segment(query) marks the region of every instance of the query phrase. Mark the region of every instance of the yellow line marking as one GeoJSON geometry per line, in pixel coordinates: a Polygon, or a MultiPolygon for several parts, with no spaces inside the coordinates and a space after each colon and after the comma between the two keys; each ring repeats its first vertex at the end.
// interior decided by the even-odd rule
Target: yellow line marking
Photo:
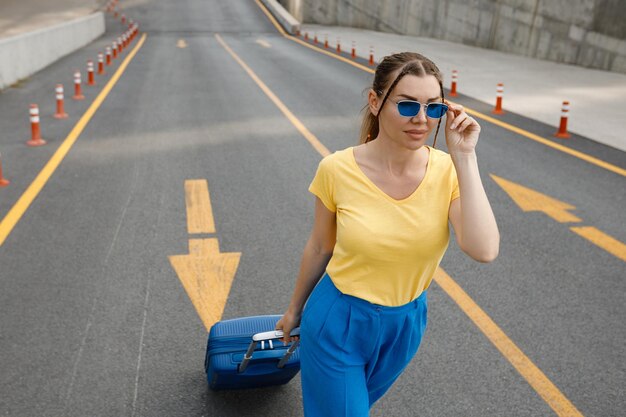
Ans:
{"type": "MultiPolygon", "coordinates": [[[[523,353],[489,317],[461,288],[443,269],[438,268],[434,279],[471,319],[487,337],[502,353],[552,409],[556,412],[559,417],[582,417],[582,415],[574,406],[544,374],[523,353]]],[[[222,41],[218,38],[231,54],[244,68],[248,68],[222,41]]],[[[323,157],[329,154],[327,150],[323,152],[314,146],[323,157]]],[[[252,76],[252,70],[245,70],[252,76]]],[[[319,143],[316,137],[315,142],[319,143]]],[[[255,74],[254,79],[258,79],[255,74]]],[[[309,142],[313,143],[308,137],[309,142]]]]}
{"type": "Polygon", "coordinates": [[[297,38],[290,35],[284,35],[291,40],[316,51],[322,53],[346,63],[364,71],[374,74],[375,70],[367,67],[357,62],[352,61],[342,56],[340,56],[319,47],[309,44],[297,38]]]}
{"type": "Polygon", "coordinates": [[[266,48],[271,48],[271,44],[268,42],[262,39],[257,39],[255,42],[262,46],[266,48]]]}
{"type": "Polygon", "coordinates": [[[626,262],[626,245],[618,240],[594,227],[570,227],[571,230],[581,236],[608,252],[626,262]]]}
{"type": "Polygon", "coordinates": [[[291,40],[299,43],[304,46],[314,50],[318,52],[323,53],[333,58],[343,61],[343,62],[356,67],[360,69],[373,74],[375,71],[372,69],[338,55],[337,55],[326,50],[307,43],[301,40],[296,37],[291,35],[285,31],[266,8],[261,4],[259,0],[255,0],[257,4],[266,15],[267,15],[271,22],[283,36],[291,40]]]}
{"type": "Polygon", "coordinates": [[[325,156],[330,154],[329,150],[310,132],[282,102],[252,70],[239,57],[224,41],[220,35],[216,33],[215,36],[218,41],[227,51],[240,65],[257,84],[262,90],[291,122],[296,128],[311,144],[319,153],[325,156]]]}
{"type": "MultiPolygon", "coordinates": [[[[615,173],[619,175],[626,176],[626,169],[624,169],[584,153],[559,144],[522,129],[489,116],[464,106],[464,108],[468,114],[478,117],[486,121],[552,148],[570,155],[615,173]]],[[[309,44],[285,32],[275,20],[272,15],[270,19],[281,33],[285,37],[300,44],[316,51],[327,55],[370,73],[375,73],[374,69],[366,67],[336,54],[328,51],[320,47],[309,44]]],[[[258,0],[255,0],[267,16],[271,16],[260,3],[258,0]]]]}
{"type": "Polygon", "coordinates": [[[44,167],[0,223],[0,247],[2,245],[10,233],[58,167],[90,120],[121,76],[130,62],[143,44],[147,35],[144,33],[137,44],[125,59],[112,77],[74,127],[44,167]]]}
{"type": "Polygon", "coordinates": [[[203,233],[216,233],[207,180],[203,179],[198,180],[185,180],[185,195],[187,218],[188,233],[192,234],[203,233]]]}
{"type": "Polygon", "coordinates": [[[291,36],[287,34],[287,33],[282,27],[276,20],[272,14],[261,4],[259,0],[255,0],[257,4],[262,11],[268,18],[270,21],[282,35],[291,36]]]}
{"type": "Polygon", "coordinates": [[[485,120],[491,123],[535,141],[547,146],[575,157],[620,175],[626,176],[626,170],[615,165],[606,162],[594,157],[551,141],[532,133],[499,120],[466,107],[464,107],[467,113],[485,120]]]}
{"type": "Polygon", "coordinates": [[[514,343],[480,307],[473,301],[451,277],[439,267],[435,274],[435,280],[458,305],[503,355],[527,381],[533,388],[555,412],[559,416],[583,416],[576,408],[547,377],[514,343]]]}

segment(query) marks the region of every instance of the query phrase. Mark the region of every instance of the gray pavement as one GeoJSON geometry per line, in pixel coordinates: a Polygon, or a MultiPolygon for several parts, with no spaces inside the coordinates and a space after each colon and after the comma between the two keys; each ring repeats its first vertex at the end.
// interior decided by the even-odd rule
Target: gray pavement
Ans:
{"type": "MultiPolygon", "coordinates": [[[[289,300],[313,217],[313,198],[307,188],[321,157],[214,38],[216,31],[316,137],[332,151],[356,144],[363,95],[372,75],[281,37],[252,1],[147,0],[126,9],[149,37],[53,176],[0,249],[0,416],[302,416],[299,378],[281,388],[217,393],[208,390],[203,368],[206,331],[166,257],[188,252],[183,181],[207,178],[218,233],[193,237],[218,237],[221,251],[243,253],[223,318],[282,313],[289,300]],[[176,46],[181,38],[188,44],[184,50],[176,46]]],[[[576,206],[576,216],[626,243],[624,177],[484,122],[478,150],[482,178],[499,223],[502,241],[500,257],[490,265],[476,264],[460,252],[453,239],[441,266],[585,416],[619,416],[626,406],[623,383],[626,379],[624,262],[571,232],[568,224],[557,223],[540,212],[523,213],[488,175],[495,174],[576,206]]],[[[429,290],[429,325],[420,350],[398,382],[372,410],[372,416],[513,416],[547,416],[555,413],[436,283],[429,290]]],[[[119,59],[95,87],[85,87],[85,102],[67,101],[68,121],[54,120],[53,85],[61,80],[69,84],[73,67],[81,67],[117,35],[121,25],[109,19],[106,35],[0,95],[0,147],[10,187],[0,189],[0,219],[4,218],[119,65],[119,59]],[[30,102],[41,103],[42,133],[49,145],[34,149],[24,146],[29,134],[26,111],[30,102]]],[[[578,136],[566,144],[625,168],[626,153],[578,136]]],[[[552,127],[528,117],[508,113],[503,120],[540,135],[548,135],[552,127]]],[[[491,105],[462,94],[459,103],[487,113],[491,105]]]]}
{"type": "Polygon", "coordinates": [[[503,108],[507,110],[553,126],[557,130],[560,119],[562,101],[570,101],[568,130],[596,141],[626,151],[626,75],[536,59],[429,38],[407,36],[361,29],[313,24],[302,24],[301,33],[308,32],[310,37],[316,34],[322,42],[326,35],[330,46],[335,48],[338,37],[343,50],[351,50],[352,40],[356,42],[357,56],[368,57],[372,45],[375,59],[378,63],[385,55],[406,50],[417,51],[432,59],[445,74],[445,86],[449,88],[453,68],[459,72],[457,92],[495,106],[497,83],[504,83],[503,108]]]}

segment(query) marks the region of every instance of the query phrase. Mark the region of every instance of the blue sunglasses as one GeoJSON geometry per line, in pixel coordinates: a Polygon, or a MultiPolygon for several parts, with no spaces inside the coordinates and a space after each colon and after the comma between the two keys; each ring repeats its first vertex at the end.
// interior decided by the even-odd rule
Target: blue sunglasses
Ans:
{"type": "Polygon", "coordinates": [[[445,115],[448,109],[448,105],[441,103],[429,103],[425,105],[419,102],[411,100],[401,100],[396,102],[399,114],[405,117],[414,117],[418,115],[422,105],[425,107],[425,112],[427,117],[435,119],[439,119],[445,115]]]}

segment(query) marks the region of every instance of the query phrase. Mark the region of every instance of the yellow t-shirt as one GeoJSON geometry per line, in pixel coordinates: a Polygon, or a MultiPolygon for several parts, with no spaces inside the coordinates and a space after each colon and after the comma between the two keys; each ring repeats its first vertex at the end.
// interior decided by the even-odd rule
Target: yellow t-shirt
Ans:
{"type": "Polygon", "coordinates": [[[393,199],[376,186],[362,171],[354,159],[353,146],[327,156],[320,163],[308,191],[318,196],[328,209],[336,213],[337,227],[336,245],[327,267],[327,272],[338,289],[343,293],[361,298],[378,305],[397,306],[405,304],[415,299],[428,287],[449,243],[448,213],[451,201],[459,197],[459,187],[455,169],[449,154],[431,147],[425,175],[418,188],[408,197],[402,200],[393,199]]]}

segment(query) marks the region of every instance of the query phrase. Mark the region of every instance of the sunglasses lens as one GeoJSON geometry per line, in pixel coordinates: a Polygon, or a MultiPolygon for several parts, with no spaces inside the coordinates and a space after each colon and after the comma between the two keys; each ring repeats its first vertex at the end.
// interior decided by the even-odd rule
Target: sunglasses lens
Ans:
{"type": "Polygon", "coordinates": [[[420,108],[420,103],[413,101],[401,101],[397,103],[398,110],[401,116],[408,117],[412,117],[416,116],[419,112],[420,108]]]}
{"type": "Polygon", "coordinates": [[[427,108],[427,115],[428,117],[437,119],[442,117],[447,111],[449,107],[445,104],[439,103],[430,103],[427,108]]]}

